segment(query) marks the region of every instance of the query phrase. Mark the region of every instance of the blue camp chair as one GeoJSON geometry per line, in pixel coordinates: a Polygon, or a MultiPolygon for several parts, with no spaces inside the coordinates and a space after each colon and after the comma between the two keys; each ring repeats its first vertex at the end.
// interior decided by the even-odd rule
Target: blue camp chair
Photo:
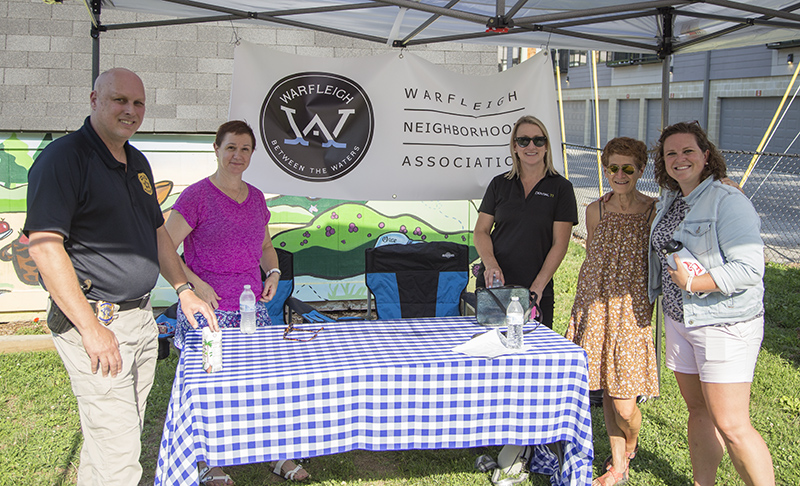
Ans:
{"type": "Polygon", "coordinates": [[[367,319],[371,318],[371,300],[374,295],[376,312],[379,319],[455,316],[459,315],[459,306],[462,294],[468,283],[469,250],[467,246],[451,242],[429,242],[431,243],[386,245],[365,249],[365,279],[368,290],[367,309],[367,319]]]}
{"type": "MultiPolygon", "coordinates": [[[[267,309],[273,325],[288,324],[290,317],[287,301],[293,293],[294,287],[293,253],[279,248],[275,248],[278,257],[281,274],[276,294],[271,301],[267,303],[267,309]]],[[[262,281],[266,279],[266,274],[262,268],[262,281]]]]}

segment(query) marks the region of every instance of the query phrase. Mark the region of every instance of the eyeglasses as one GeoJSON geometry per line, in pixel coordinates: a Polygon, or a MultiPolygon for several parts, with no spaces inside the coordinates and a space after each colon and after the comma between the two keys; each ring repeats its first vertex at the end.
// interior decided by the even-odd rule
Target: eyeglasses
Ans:
{"type": "Polygon", "coordinates": [[[610,165],[605,168],[612,174],[614,174],[621,169],[623,173],[629,175],[633,175],[636,171],[636,167],[629,164],[625,164],[621,166],[615,165],[610,165]]]}
{"type": "Polygon", "coordinates": [[[314,330],[295,328],[293,324],[291,323],[285,328],[283,338],[285,340],[290,340],[294,341],[305,342],[310,341],[317,337],[318,333],[325,329],[324,327],[314,330]],[[290,333],[294,332],[294,331],[306,333],[314,333],[309,337],[289,337],[290,333]]]}
{"type": "Polygon", "coordinates": [[[526,147],[530,144],[531,140],[536,147],[542,147],[546,145],[547,141],[547,137],[541,136],[537,136],[535,137],[517,137],[513,140],[521,147],[526,147]]]}

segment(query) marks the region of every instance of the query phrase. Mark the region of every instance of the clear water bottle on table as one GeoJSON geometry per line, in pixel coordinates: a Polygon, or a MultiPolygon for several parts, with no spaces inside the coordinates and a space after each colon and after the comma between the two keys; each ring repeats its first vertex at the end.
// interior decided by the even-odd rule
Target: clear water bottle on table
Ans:
{"type": "Polygon", "coordinates": [[[240,314],[241,318],[240,327],[240,331],[245,334],[251,334],[255,333],[256,327],[256,299],[250,285],[244,285],[244,289],[240,297],[240,314]]]}
{"type": "Polygon", "coordinates": [[[507,332],[507,348],[518,349],[523,348],[523,337],[524,315],[524,311],[518,297],[513,296],[510,303],[507,308],[506,318],[507,332]]]}

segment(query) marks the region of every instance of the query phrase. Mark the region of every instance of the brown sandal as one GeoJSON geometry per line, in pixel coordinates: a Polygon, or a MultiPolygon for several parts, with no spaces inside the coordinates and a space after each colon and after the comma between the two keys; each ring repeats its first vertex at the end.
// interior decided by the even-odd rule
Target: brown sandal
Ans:
{"type": "Polygon", "coordinates": [[[609,465],[607,468],[607,472],[600,477],[595,479],[592,483],[592,486],[620,486],[626,484],[629,478],[627,466],[622,473],[617,472],[613,465],[609,465]]]}

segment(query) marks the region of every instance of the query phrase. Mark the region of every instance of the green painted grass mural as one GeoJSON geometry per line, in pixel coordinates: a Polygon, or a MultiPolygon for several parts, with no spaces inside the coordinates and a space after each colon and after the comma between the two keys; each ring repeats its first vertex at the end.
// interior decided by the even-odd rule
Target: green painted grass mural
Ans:
{"type": "MultiPolygon", "coordinates": [[[[465,230],[453,233],[444,233],[431,226],[416,215],[409,214],[390,216],[379,213],[363,203],[344,202],[320,212],[307,225],[287,230],[273,236],[273,245],[294,253],[295,274],[335,280],[344,279],[364,274],[364,249],[374,246],[380,236],[390,233],[397,233],[415,241],[450,241],[467,245],[471,245],[471,231],[465,230]]],[[[478,258],[473,246],[470,255],[471,261],[478,258]]]]}
{"type": "MultiPolygon", "coordinates": [[[[281,195],[267,195],[267,204],[271,212],[270,229],[274,245],[294,253],[296,296],[309,301],[364,300],[366,296],[363,274],[365,249],[374,246],[380,237],[391,237],[402,242],[449,241],[470,245],[470,259],[475,262],[477,254],[472,245],[471,227],[475,211],[467,201],[357,201],[281,195]]],[[[5,133],[0,135],[0,305],[17,310],[42,310],[23,307],[45,300],[21,298],[22,293],[44,293],[37,279],[38,273],[27,253],[27,240],[21,233],[26,214],[27,173],[37,156],[54,137],[50,134],[21,136],[5,133]]],[[[186,159],[194,156],[194,151],[182,158],[180,146],[174,148],[164,141],[165,145],[145,150],[156,176],[155,190],[162,210],[167,214],[183,189],[208,174],[186,170],[186,159]]],[[[154,305],[169,306],[174,300],[174,293],[168,283],[160,277],[153,294],[154,305]]]]}

